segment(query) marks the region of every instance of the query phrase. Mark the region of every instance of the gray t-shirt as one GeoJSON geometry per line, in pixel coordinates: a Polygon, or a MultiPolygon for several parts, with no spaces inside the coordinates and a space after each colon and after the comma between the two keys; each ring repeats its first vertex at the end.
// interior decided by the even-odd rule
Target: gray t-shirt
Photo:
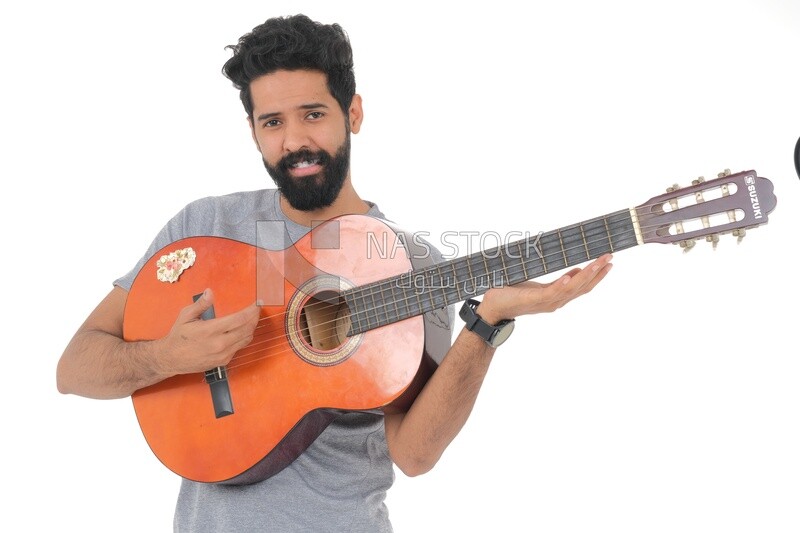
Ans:
{"type": "MultiPolygon", "coordinates": [[[[280,472],[259,483],[237,486],[182,481],[174,519],[174,531],[221,533],[235,532],[376,533],[392,531],[384,499],[394,480],[393,464],[389,456],[382,415],[371,413],[347,413],[334,420],[303,454],[280,472]]],[[[138,264],[115,284],[127,290],[144,263],[158,251],[172,242],[188,236],[221,236],[252,244],[264,244],[264,236],[256,233],[256,221],[280,222],[286,235],[274,235],[276,247],[288,238],[292,243],[307,233],[308,229],[287,219],[280,208],[279,197],[276,190],[258,190],[202,199],[189,204],[165,225],[138,264]]],[[[384,218],[376,206],[372,204],[368,215],[384,218]]]]}

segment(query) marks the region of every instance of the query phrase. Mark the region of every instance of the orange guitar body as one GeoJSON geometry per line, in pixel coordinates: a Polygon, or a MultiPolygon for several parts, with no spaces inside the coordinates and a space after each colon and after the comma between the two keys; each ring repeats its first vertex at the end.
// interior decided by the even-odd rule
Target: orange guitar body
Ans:
{"type": "Polygon", "coordinates": [[[365,216],[347,216],[324,223],[287,250],[271,251],[219,237],[193,237],[174,242],[158,253],[143,267],[129,291],[124,318],[124,337],[130,341],[161,338],[169,332],[180,310],[208,287],[215,293],[214,316],[229,314],[260,301],[262,316],[251,344],[238,352],[226,368],[233,413],[222,417],[215,414],[209,384],[204,373],[176,376],[136,392],[132,399],[140,427],[152,451],[167,467],[183,477],[200,482],[249,483],[265,479],[288,465],[317,437],[337,414],[346,411],[405,409],[435,366],[425,353],[425,317],[418,316],[338,340],[335,346],[316,347],[304,330],[305,310],[315,293],[335,294],[339,289],[366,284],[409,271],[412,266],[404,250],[395,249],[396,233],[380,221],[365,216]],[[196,254],[195,262],[172,283],[156,279],[156,262],[161,255],[190,247],[196,254]]]}

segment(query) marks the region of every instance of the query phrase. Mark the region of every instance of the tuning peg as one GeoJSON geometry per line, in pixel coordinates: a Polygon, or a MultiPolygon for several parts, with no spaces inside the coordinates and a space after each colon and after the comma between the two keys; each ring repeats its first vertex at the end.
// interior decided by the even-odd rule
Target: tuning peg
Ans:
{"type": "Polygon", "coordinates": [[[692,181],[692,185],[697,185],[705,182],[705,179],[702,175],[695,180],[692,181]]]}
{"type": "Polygon", "coordinates": [[[741,228],[732,231],[732,235],[737,237],[737,244],[741,243],[741,242],[746,234],[746,230],[745,228],[741,228]]]}
{"type": "Polygon", "coordinates": [[[669,193],[674,192],[680,189],[681,188],[679,184],[676,183],[666,189],[666,192],[669,193]]]}
{"type": "Polygon", "coordinates": [[[719,178],[730,176],[731,174],[731,170],[729,169],[725,169],[725,170],[717,174],[719,178]]]}
{"type": "Polygon", "coordinates": [[[719,241],[719,234],[715,233],[716,234],[711,234],[706,236],[706,240],[707,242],[711,242],[712,244],[713,249],[716,250],[717,245],[719,241]]]}
{"type": "Polygon", "coordinates": [[[695,245],[697,241],[689,239],[691,240],[685,240],[679,241],[679,245],[683,250],[684,253],[688,253],[695,245]]]}

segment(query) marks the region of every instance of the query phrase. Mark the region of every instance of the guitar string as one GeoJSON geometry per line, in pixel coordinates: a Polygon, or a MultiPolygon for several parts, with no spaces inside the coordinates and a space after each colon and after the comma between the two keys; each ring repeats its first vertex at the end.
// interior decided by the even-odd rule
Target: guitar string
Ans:
{"type": "MultiPolygon", "coordinates": [[[[578,249],[593,248],[595,244],[602,242],[605,246],[611,240],[627,233],[634,238],[636,230],[623,228],[622,232],[616,233],[604,231],[593,240],[582,238],[572,247],[562,247],[548,255],[537,255],[508,267],[492,269],[482,275],[466,278],[466,281],[474,282],[479,279],[488,277],[495,272],[501,272],[509,279],[510,275],[522,273],[530,266],[537,261],[542,263],[545,270],[541,275],[545,275],[550,272],[546,272],[548,260],[556,256],[562,259],[561,255],[572,255],[572,252],[578,249]],[[511,270],[511,267],[519,267],[518,269],[511,270]]],[[[460,269],[469,268],[466,262],[470,256],[466,256],[442,263],[438,263],[414,272],[417,276],[425,278],[426,274],[435,273],[441,279],[450,276],[449,271],[445,277],[442,272],[443,268],[449,269],[453,268],[460,269]]],[[[377,287],[379,291],[381,286],[393,281],[397,283],[402,281],[404,274],[374,281],[343,291],[351,294],[355,291],[365,292],[369,289],[377,287]]],[[[492,250],[504,250],[508,251],[511,246],[521,246],[525,243],[530,243],[530,240],[521,239],[498,247],[492,250]]],[[[312,302],[303,308],[310,309],[330,305],[328,302],[312,302]]],[[[349,315],[358,318],[369,314],[371,310],[367,309],[362,312],[357,312],[349,315]]],[[[403,299],[392,299],[389,303],[399,302],[403,303],[413,299],[417,295],[403,299]]],[[[486,256],[487,249],[479,253],[491,260],[501,256],[486,256]]],[[[579,225],[553,230],[560,231],[571,229],[578,229],[579,225]]],[[[507,254],[505,255],[515,260],[523,257],[520,255],[513,256],[507,254]]],[[[644,232],[659,226],[641,227],[644,232]]],[[[382,310],[383,304],[378,304],[373,310],[382,310]]],[[[587,259],[574,263],[578,264],[591,260],[587,253],[587,259]]],[[[628,220],[622,220],[617,222],[612,222],[611,225],[624,223],[628,220]]],[[[597,218],[583,223],[600,221],[603,218],[597,218]]],[[[555,270],[553,273],[566,268],[570,265],[555,270]]],[[[400,289],[410,289],[410,286],[400,287],[400,289]]],[[[441,288],[456,288],[449,285],[441,288]]],[[[577,233],[573,236],[566,236],[570,238],[577,237],[577,233]]],[[[587,231],[595,231],[601,228],[596,228],[587,231]]],[[[466,285],[463,281],[458,286],[466,285]]],[[[604,253],[614,253],[610,250],[604,253]]],[[[556,233],[550,232],[551,237],[556,233]]]]}
{"type": "MultiPolygon", "coordinates": [[[[397,307],[396,302],[400,301],[401,302],[405,300],[401,299],[399,300],[394,299],[388,302],[383,301],[371,310],[365,310],[362,312],[356,312],[351,314],[350,316],[358,316],[361,314],[367,314],[371,312],[377,316],[379,311],[382,310],[385,312],[388,306],[393,305],[397,307]]],[[[592,241],[588,241],[584,244],[578,243],[573,247],[564,249],[564,253],[569,255],[571,250],[588,247],[599,241],[606,241],[608,237],[599,236],[597,240],[592,241]]],[[[252,347],[261,344],[267,343],[273,340],[285,341],[285,336],[280,327],[274,331],[280,335],[271,339],[267,339],[263,341],[249,345],[248,347],[252,347]]],[[[507,278],[512,267],[506,267],[493,270],[492,272],[502,271],[507,278]]],[[[331,320],[333,321],[322,322],[317,325],[319,326],[324,326],[333,323],[335,323],[339,320],[331,320]]],[[[319,302],[315,303],[312,303],[305,307],[312,307],[316,305],[330,305],[323,302],[319,302]]],[[[514,269],[517,273],[521,273],[524,269],[524,267],[520,266],[516,269],[517,265],[513,265],[514,269]]],[[[386,280],[380,280],[374,283],[379,284],[384,283],[395,278],[389,278],[386,280]]],[[[438,270],[437,264],[429,268],[430,271],[438,270]]],[[[284,313],[278,313],[270,317],[279,317],[286,314],[284,313]]],[[[307,332],[309,328],[301,328],[301,332],[307,332]]],[[[550,255],[561,255],[561,253],[557,251],[550,255]]],[[[480,276],[477,278],[471,278],[472,283],[477,279],[484,276],[480,276]]],[[[416,295],[405,299],[407,300],[416,298],[416,295]]],[[[250,355],[250,353],[240,353],[239,355],[250,355]]],[[[627,230],[622,233],[630,233],[632,230],[627,230]]],[[[329,340],[335,337],[332,334],[332,336],[325,340],[329,340]]],[[[612,238],[619,235],[610,234],[612,238]]],[[[358,287],[356,289],[361,289],[367,285],[358,287]]],[[[423,313],[412,313],[412,316],[423,313]]],[[[508,251],[508,245],[504,246],[508,251]]],[[[269,347],[265,347],[264,349],[269,349],[269,347]]],[[[509,243],[513,245],[517,243],[509,243]]],[[[530,261],[525,261],[523,262],[527,263],[530,261]]],[[[464,268],[462,264],[460,268],[464,268]]],[[[452,287],[444,287],[448,289],[452,287]]],[[[396,320],[391,321],[396,323],[396,320]]],[[[535,259],[530,260],[534,261],[535,259]]]]}
{"type": "MultiPolygon", "coordinates": [[[[286,312],[282,313],[278,313],[259,319],[259,323],[267,321],[272,321],[279,320],[278,326],[271,329],[263,330],[256,336],[254,336],[254,341],[246,347],[239,351],[230,362],[227,370],[231,370],[240,366],[261,360],[262,358],[289,352],[293,352],[291,346],[280,351],[265,355],[256,359],[248,360],[243,360],[252,355],[259,355],[260,352],[269,351],[282,345],[287,342],[283,323],[286,312]],[[270,335],[275,333],[275,336],[264,339],[258,339],[264,335],[270,335]],[[262,346],[274,341],[278,341],[270,346],[262,346]],[[236,363],[232,362],[236,359],[236,363]]],[[[563,259],[563,254],[568,256],[577,249],[584,249],[590,247],[600,242],[608,243],[609,240],[622,235],[628,235],[632,238],[636,236],[632,225],[629,229],[624,229],[616,233],[606,233],[597,237],[596,239],[584,241],[582,239],[573,246],[560,249],[549,254],[543,255],[543,260],[545,264],[548,258],[552,259],[557,256],[563,259]]],[[[355,317],[362,317],[371,313],[377,316],[381,310],[388,316],[388,310],[389,306],[396,305],[396,302],[406,302],[417,299],[417,294],[405,298],[397,299],[390,301],[382,301],[373,308],[355,312],[350,314],[351,320],[355,317]]],[[[543,261],[537,254],[535,257],[507,267],[493,269],[492,272],[502,272],[506,279],[524,272],[527,266],[533,266],[528,263],[543,261]]],[[[400,277],[389,278],[354,288],[360,290],[371,285],[384,284],[392,280],[399,281],[400,277]]],[[[317,327],[329,326],[335,324],[341,320],[338,319],[317,323],[317,327]]],[[[308,308],[316,306],[320,306],[331,305],[324,302],[313,302],[303,308],[308,308]]],[[[473,283],[486,276],[482,275],[478,276],[468,277],[467,280],[473,283]]],[[[442,264],[438,264],[421,270],[422,271],[436,271],[442,264]]],[[[308,328],[304,327],[300,329],[302,335],[307,336],[308,328]]],[[[334,333],[324,340],[330,340],[338,336],[334,333]]],[[[497,248],[504,248],[508,251],[508,244],[497,248]]],[[[563,270],[569,267],[564,267],[556,271],[563,270]]],[[[464,269],[464,264],[460,266],[464,269]]],[[[613,253],[609,251],[604,253],[613,253]]],[[[580,262],[586,262],[588,259],[580,262]]],[[[513,245],[517,243],[509,243],[513,245]]]]}
{"type": "MultiPolygon", "coordinates": [[[[268,322],[257,328],[265,326],[270,329],[261,329],[254,337],[254,342],[241,350],[234,356],[228,366],[228,370],[259,360],[265,357],[275,356],[294,351],[290,346],[280,351],[273,350],[288,343],[284,328],[284,321],[287,313],[283,312],[259,319],[259,323],[268,322]],[[263,351],[273,352],[255,359],[244,360],[251,355],[259,355],[263,351]],[[262,338],[269,335],[275,335],[271,337],[262,338]]],[[[330,326],[335,324],[338,320],[330,320],[318,323],[318,327],[330,326]]],[[[300,334],[307,338],[308,328],[300,328],[300,334]]],[[[377,314],[377,308],[389,306],[391,302],[384,302],[375,307],[377,314]]],[[[368,314],[369,310],[357,312],[353,315],[368,314]]],[[[328,338],[322,341],[333,339],[337,335],[329,333],[328,338]]],[[[310,305],[325,305],[323,302],[310,305]]],[[[405,300],[416,299],[416,295],[405,300]]],[[[337,346],[342,343],[336,342],[337,346]]]]}
{"type": "MultiPolygon", "coordinates": [[[[580,228],[582,232],[584,225],[601,221],[607,223],[607,219],[612,216],[630,211],[631,210],[622,210],[612,214],[587,220],[583,222],[548,232],[550,234],[566,230],[580,228]]],[[[599,236],[596,241],[584,241],[585,246],[587,247],[601,241],[605,241],[634,230],[623,230],[623,233],[615,234],[606,232],[605,235],[599,236]]],[[[642,211],[645,211],[649,208],[657,206],[665,206],[669,201],[662,201],[649,204],[643,204],[632,209],[637,210],[637,216],[641,216],[643,215],[642,211]]],[[[394,278],[387,278],[355,287],[351,290],[363,290],[381,285],[394,278]]],[[[640,232],[645,233],[654,228],[664,227],[664,224],[654,225],[643,225],[639,224],[640,232]]],[[[419,273],[431,272],[435,270],[440,271],[440,268],[445,265],[441,263],[440,264],[418,270],[419,273]]],[[[518,243],[527,242],[523,239],[495,248],[497,250],[503,248],[507,250],[510,245],[514,245],[518,243]]],[[[569,252],[583,247],[580,243],[572,248],[562,248],[564,253],[569,255],[569,252]]],[[[313,308],[317,306],[331,305],[324,302],[316,302],[304,307],[305,308],[313,308]]],[[[504,268],[491,270],[493,272],[502,271],[508,278],[508,268],[504,267],[504,268]]],[[[485,276],[480,276],[468,279],[473,282],[482,277],[486,277],[489,273],[487,272],[485,276]]],[[[363,313],[358,313],[350,316],[360,316],[360,314],[366,315],[370,310],[364,310],[363,313]]],[[[466,257],[453,259],[453,265],[460,260],[466,260],[466,257]]],[[[704,193],[711,189],[721,187],[721,185],[716,186],[712,186],[707,189],[704,189],[704,193]]],[[[556,251],[548,257],[561,255],[560,251],[556,251]]],[[[547,262],[547,256],[543,256],[539,258],[545,263],[547,262]]],[[[693,196],[695,193],[686,192],[688,193],[682,196],[693,196]]],[[[523,261],[522,270],[527,265],[528,261],[523,261]]],[[[729,197],[737,195],[739,191],[729,194],[729,197]]],[[[627,222],[627,220],[623,220],[612,224],[617,224],[627,222]]],[[[410,297],[406,299],[398,301],[404,302],[410,300],[410,297]]],[[[727,185],[735,185],[735,182],[728,182],[727,185]]],[[[735,209],[727,209],[722,212],[729,212],[735,209]]],[[[673,237],[677,237],[679,235],[673,235],[673,237]]],[[[534,258],[529,261],[537,260],[534,258]]],[[[520,270],[515,273],[523,272],[520,270]]],[[[582,262],[590,261],[588,259],[582,262]]],[[[276,314],[274,316],[278,316],[281,314],[276,314]]],[[[689,222],[685,220],[681,222],[689,222]]],[[[485,253],[486,251],[481,252],[485,253]]],[[[319,324],[323,325],[324,323],[319,324]]]]}
{"type": "MultiPolygon", "coordinates": [[[[263,333],[268,335],[273,333],[277,335],[257,342],[253,342],[241,350],[232,358],[231,363],[234,359],[238,362],[234,364],[229,363],[229,370],[248,363],[257,361],[264,357],[268,357],[274,355],[279,355],[285,352],[293,352],[291,346],[287,349],[260,357],[252,360],[244,361],[247,356],[256,355],[260,352],[282,345],[286,341],[286,337],[283,326],[283,320],[281,320],[279,326],[271,330],[264,331],[263,333]],[[273,341],[279,341],[272,346],[260,346],[273,341]],[[251,348],[255,348],[255,350],[246,351],[251,348]]],[[[570,248],[564,248],[560,251],[556,251],[549,255],[538,256],[530,260],[524,260],[518,265],[516,264],[511,267],[505,267],[492,270],[492,273],[497,272],[502,272],[508,280],[510,275],[522,273],[529,262],[539,259],[546,263],[548,257],[559,256],[563,254],[569,255],[570,251],[574,251],[575,249],[588,247],[598,242],[603,241],[626,234],[631,234],[635,237],[635,230],[632,224],[629,229],[624,229],[620,233],[606,232],[593,241],[582,241],[570,248]]],[[[626,212],[626,210],[622,210],[615,213],[589,220],[563,228],[549,232],[550,235],[563,231],[571,229],[583,229],[583,226],[593,222],[607,221],[608,217],[626,212]]],[[[375,315],[380,309],[385,312],[389,305],[395,305],[397,308],[397,302],[406,302],[416,299],[418,295],[414,295],[404,299],[394,299],[389,302],[383,301],[372,310],[375,315]]],[[[648,204],[643,204],[634,208],[638,216],[642,217],[642,211],[655,206],[664,206],[669,202],[665,201],[648,204]]],[[[392,279],[399,280],[399,275],[394,278],[389,278],[370,283],[354,288],[354,290],[363,290],[372,286],[374,287],[383,284],[392,279]]],[[[643,234],[654,228],[670,227],[670,224],[662,224],[642,225],[640,222],[639,229],[643,234]]],[[[259,323],[269,320],[273,320],[286,315],[285,312],[260,318],[259,323]]],[[[347,315],[351,317],[358,317],[365,316],[371,311],[366,309],[347,315]]],[[[432,272],[440,268],[443,264],[438,264],[419,271],[420,272],[432,272]]],[[[509,245],[515,245],[526,241],[523,239],[495,248],[499,250],[504,247],[507,252],[509,245]]],[[[303,307],[304,309],[318,306],[331,305],[324,302],[315,302],[303,307]]],[[[318,323],[317,326],[325,326],[340,321],[336,319],[330,321],[318,323]]],[[[482,276],[472,277],[466,278],[474,284],[478,279],[485,278],[486,274],[482,276]]],[[[301,334],[307,334],[308,328],[300,328],[301,334]]],[[[735,211],[736,208],[722,210],[722,213],[735,211]]],[[[628,222],[628,219],[610,224],[611,225],[628,222]]],[[[683,220],[682,222],[686,222],[699,219],[699,216],[694,219],[683,220]]],[[[738,191],[729,195],[729,197],[739,194],[738,191]]],[[[686,193],[686,197],[695,195],[693,193],[686,193]]],[[[674,234],[673,237],[677,238],[680,234],[674,234]]],[[[564,267],[553,272],[556,272],[568,267],[564,267]]],[[[421,313],[415,313],[408,317],[414,316],[421,313]]],[[[710,187],[703,192],[715,188],[710,187]]],[[[717,213],[713,213],[707,216],[712,216],[717,213]]],[[[711,228],[703,228],[707,230],[711,230],[711,228]]],[[[448,302],[444,307],[451,304],[448,302]]],[[[331,340],[332,336],[326,340],[331,340]]],[[[580,262],[586,262],[588,259],[580,262]]],[[[263,326],[257,326],[258,329],[263,326]]],[[[460,265],[462,269],[464,265],[460,265]]]]}

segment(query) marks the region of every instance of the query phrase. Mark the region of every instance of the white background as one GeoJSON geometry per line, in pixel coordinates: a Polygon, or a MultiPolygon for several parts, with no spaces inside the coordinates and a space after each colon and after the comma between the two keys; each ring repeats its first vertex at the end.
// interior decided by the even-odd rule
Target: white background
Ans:
{"type": "Polygon", "coordinates": [[[741,245],[725,236],[716,251],[703,243],[687,255],[672,245],[649,244],[617,254],[613,271],[592,294],[551,315],[522,318],[511,340],[498,352],[472,417],[433,472],[418,478],[399,477],[387,501],[396,531],[673,532],[800,532],[800,368],[797,345],[799,183],[790,156],[800,132],[800,4],[789,0],[724,0],[514,2],[497,0],[483,4],[420,2],[230,2],[36,2],[4,4],[0,14],[3,242],[2,287],[5,373],[2,387],[4,520],[22,530],[169,532],[178,480],[153,457],[140,434],[129,400],[95,401],[56,393],[55,363],[77,327],[120,275],[133,265],[162,224],[185,204],[197,197],[271,185],[250,139],[237,93],[219,72],[238,36],[270,16],[303,12],[320,21],[341,23],[351,36],[366,119],[353,147],[353,177],[359,192],[410,231],[545,231],[644,202],[674,183],[752,168],[773,181],[779,202],[767,225],[750,231],[741,245]]]}

